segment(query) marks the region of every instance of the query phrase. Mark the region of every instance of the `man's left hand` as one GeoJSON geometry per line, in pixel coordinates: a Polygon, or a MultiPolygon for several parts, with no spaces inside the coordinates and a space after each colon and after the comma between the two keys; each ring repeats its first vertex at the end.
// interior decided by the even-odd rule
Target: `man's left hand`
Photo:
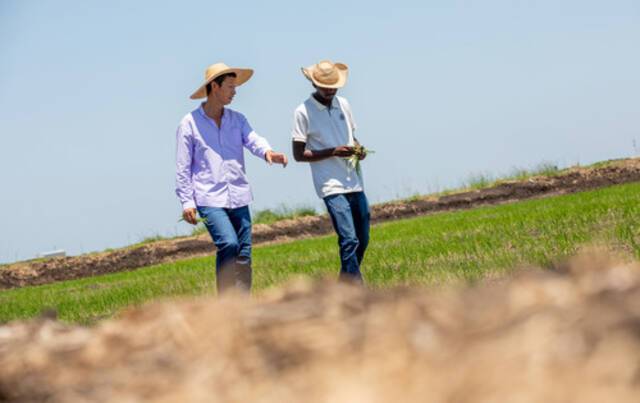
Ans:
{"type": "Polygon", "coordinates": [[[286,155],[285,154],[272,151],[268,151],[265,155],[265,159],[270,165],[274,163],[278,164],[282,164],[284,168],[288,164],[288,160],[286,155]]]}

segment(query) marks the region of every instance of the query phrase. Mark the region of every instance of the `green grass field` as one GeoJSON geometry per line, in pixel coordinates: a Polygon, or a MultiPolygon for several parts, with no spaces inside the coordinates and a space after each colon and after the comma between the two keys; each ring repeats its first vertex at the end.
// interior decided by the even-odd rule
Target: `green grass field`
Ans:
{"type": "MultiPolygon", "coordinates": [[[[460,281],[473,282],[488,276],[494,277],[507,273],[524,264],[547,266],[552,262],[572,254],[581,246],[592,243],[603,243],[640,257],[640,184],[636,183],[576,194],[458,212],[445,213],[386,223],[372,228],[371,241],[363,268],[369,286],[380,287],[399,284],[447,284],[460,281]]],[[[109,275],[0,292],[0,322],[31,317],[53,308],[63,320],[88,324],[112,315],[124,307],[163,297],[210,294],[214,289],[214,257],[192,259],[109,275]]],[[[296,275],[319,277],[337,274],[339,263],[336,236],[317,238],[254,248],[254,289],[259,290],[279,284],[296,275]]]]}

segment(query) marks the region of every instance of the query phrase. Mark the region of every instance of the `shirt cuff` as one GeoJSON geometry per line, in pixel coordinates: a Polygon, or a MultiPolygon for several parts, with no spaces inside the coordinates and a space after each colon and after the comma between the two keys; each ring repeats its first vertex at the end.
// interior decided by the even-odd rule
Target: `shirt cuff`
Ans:
{"type": "Polygon", "coordinates": [[[182,203],[183,207],[183,211],[188,209],[195,208],[196,208],[195,201],[191,200],[182,203]]]}

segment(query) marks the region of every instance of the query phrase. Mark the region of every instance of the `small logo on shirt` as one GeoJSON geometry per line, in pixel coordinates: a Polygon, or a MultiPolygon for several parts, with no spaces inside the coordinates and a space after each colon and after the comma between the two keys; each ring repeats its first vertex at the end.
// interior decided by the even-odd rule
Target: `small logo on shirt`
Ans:
{"type": "Polygon", "coordinates": [[[340,119],[343,120],[345,120],[345,117],[343,113],[340,114],[340,119]]]}

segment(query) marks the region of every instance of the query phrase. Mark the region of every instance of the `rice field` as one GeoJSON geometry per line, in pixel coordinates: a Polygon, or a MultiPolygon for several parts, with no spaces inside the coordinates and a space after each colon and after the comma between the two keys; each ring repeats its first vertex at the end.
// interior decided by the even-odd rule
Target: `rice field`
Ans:
{"type": "MultiPolygon", "coordinates": [[[[604,244],[640,258],[640,183],[633,183],[586,192],[464,211],[444,213],[385,223],[372,227],[371,240],[363,267],[367,284],[371,287],[384,287],[401,284],[414,285],[437,285],[475,282],[487,277],[493,278],[505,275],[521,267],[532,265],[546,267],[573,254],[581,247],[592,244],[604,244]]],[[[215,293],[214,256],[148,267],[133,271],[0,292],[0,322],[54,313],[64,321],[87,324],[112,316],[123,308],[159,298],[204,295],[215,293]]],[[[339,267],[337,240],[334,235],[285,243],[254,247],[254,288],[256,292],[285,282],[296,276],[324,277],[337,275],[339,267]]]]}

